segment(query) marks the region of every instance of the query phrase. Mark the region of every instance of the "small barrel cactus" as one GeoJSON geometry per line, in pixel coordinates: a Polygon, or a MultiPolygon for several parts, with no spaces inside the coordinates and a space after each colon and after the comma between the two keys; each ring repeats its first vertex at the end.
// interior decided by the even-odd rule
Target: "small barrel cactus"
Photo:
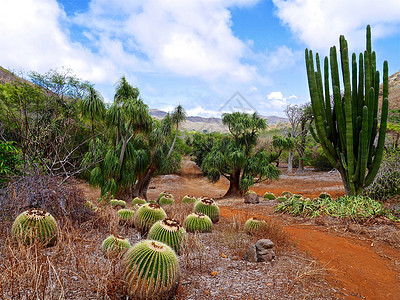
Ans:
{"type": "Polygon", "coordinates": [[[183,197],[182,202],[183,203],[194,203],[198,200],[193,196],[189,195],[187,195],[183,197]]]}
{"type": "Polygon", "coordinates": [[[134,221],[135,211],[133,210],[125,209],[121,209],[117,211],[117,213],[119,217],[119,223],[122,225],[130,226],[134,226],[134,221]]]}
{"type": "Polygon", "coordinates": [[[88,199],[87,199],[84,204],[84,208],[85,207],[93,211],[97,211],[98,209],[98,207],[94,205],[92,201],[88,199]]]}
{"type": "Polygon", "coordinates": [[[185,227],[187,232],[211,232],[212,224],[212,222],[210,218],[206,215],[200,212],[189,214],[185,220],[185,227]]]}
{"type": "Polygon", "coordinates": [[[157,199],[157,203],[161,198],[162,197],[166,195],[170,195],[173,196],[168,192],[164,192],[166,191],[162,192],[161,192],[158,197],[157,199]]]}
{"type": "Polygon", "coordinates": [[[331,198],[331,195],[330,194],[326,192],[323,192],[319,194],[318,198],[323,199],[331,198]]]}
{"type": "Polygon", "coordinates": [[[276,198],[276,197],[273,193],[267,192],[264,194],[264,200],[275,200],[276,198]]]}
{"type": "Polygon", "coordinates": [[[139,196],[139,197],[134,198],[132,202],[132,205],[139,204],[146,204],[147,202],[145,199],[139,196]]]}
{"type": "Polygon", "coordinates": [[[196,202],[194,206],[194,212],[199,212],[203,213],[209,217],[212,221],[213,223],[217,223],[219,221],[220,213],[219,208],[216,204],[214,200],[210,198],[202,198],[196,202]]]}
{"type": "Polygon", "coordinates": [[[158,199],[158,204],[161,206],[165,205],[169,205],[174,204],[174,196],[173,198],[172,194],[165,194],[165,195],[158,199]]]}
{"type": "Polygon", "coordinates": [[[122,200],[112,199],[111,201],[110,199],[110,203],[113,207],[117,208],[119,207],[121,208],[125,208],[126,206],[126,202],[122,200]]]}
{"type": "Polygon", "coordinates": [[[148,203],[139,207],[135,214],[134,220],[135,224],[135,226],[139,231],[142,235],[146,234],[153,224],[160,220],[164,220],[167,216],[165,212],[158,204],[154,203],[148,203]]]}
{"type": "Polygon", "coordinates": [[[283,193],[282,191],[281,197],[286,197],[288,199],[294,195],[289,191],[284,191],[283,193]]]}
{"type": "Polygon", "coordinates": [[[101,249],[103,253],[106,257],[119,257],[126,252],[126,250],[130,248],[131,246],[129,242],[126,238],[121,237],[119,236],[111,235],[108,237],[102,242],[101,249]]]}
{"type": "Polygon", "coordinates": [[[122,266],[124,270],[124,280],[127,285],[127,292],[129,297],[133,299],[171,299],[176,292],[179,281],[180,273],[178,259],[174,251],[167,245],[158,241],[146,240],[136,244],[126,252],[122,260],[122,266]]]}
{"type": "Polygon", "coordinates": [[[254,234],[256,232],[260,229],[264,228],[268,225],[267,224],[264,220],[254,217],[252,217],[246,221],[244,227],[244,231],[250,234],[254,234]]]}
{"type": "Polygon", "coordinates": [[[40,244],[46,247],[50,247],[55,245],[57,241],[58,228],[57,223],[53,216],[49,213],[41,209],[30,209],[18,215],[14,222],[12,226],[12,235],[15,240],[22,243],[27,245],[34,244],[40,244]]]}
{"type": "Polygon", "coordinates": [[[162,242],[168,245],[179,255],[181,251],[185,245],[186,239],[186,232],[184,228],[180,225],[178,221],[170,218],[166,218],[156,222],[150,229],[148,235],[148,239],[155,240],[162,242]]]}

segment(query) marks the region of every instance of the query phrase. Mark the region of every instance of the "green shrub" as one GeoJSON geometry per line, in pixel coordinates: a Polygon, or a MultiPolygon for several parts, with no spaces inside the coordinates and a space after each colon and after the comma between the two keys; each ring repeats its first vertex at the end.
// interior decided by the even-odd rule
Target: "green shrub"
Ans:
{"type": "Polygon", "coordinates": [[[20,150],[14,146],[14,142],[0,142],[0,188],[4,187],[11,176],[17,175],[20,173],[19,170],[22,163],[22,156],[20,150]]]}
{"type": "Polygon", "coordinates": [[[331,195],[330,194],[326,192],[323,192],[319,194],[318,198],[324,199],[327,198],[331,198],[331,195]]]}
{"type": "Polygon", "coordinates": [[[127,286],[127,294],[132,299],[172,299],[178,286],[180,273],[178,259],[174,251],[170,247],[163,243],[156,241],[146,240],[136,244],[127,251],[122,260],[122,266],[124,270],[124,280],[127,286]]]}
{"type": "Polygon", "coordinates": [[[50,247],[55,245],[57,241],[58,229],[57,223],[53,216],[52,216],[47,212],[43,210],[39,209],[30,209],[20,214],[15,220],[12,226],[12,235],[14,239],[18,242],[28,245],[33,244],[40,244],[46,247],[50,247]]]}
{"type": "Polygon", "coordinates": [[[333,169],[334,168],[325,155],[321,147],[318,147],[312,151],[310,161],[310,165],[313,166],[316,171],[329,171],[333,169]]]}
{"type": "Polygon", "coordinates": [[[149,229],[148,239],[155,240],[165,243],[169,246],[179,255],[181,251],[185,245],[186,241],[186,233],[185,229],[181,226],[177,220],[166,218],[166,219],[158,221],[149,229]]]}

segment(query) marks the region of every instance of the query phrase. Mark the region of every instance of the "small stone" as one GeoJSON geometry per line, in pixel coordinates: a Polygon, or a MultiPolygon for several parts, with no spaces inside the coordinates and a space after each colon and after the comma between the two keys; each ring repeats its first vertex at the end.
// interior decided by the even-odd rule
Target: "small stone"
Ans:
{"type": "Polygon", "coordinates": [[[250,244],[246,249],[246,251],[244,255],[243,259],[249,262],[257,262],[256,251],[256,249],[255,244],[250,244]]]}
{"type": "Polygon", "coordinates": [[[211,273],[211,276],[215,277],[218,273],[218,271],[215,271],[211,273]]]}
{"type": "Polygon", "coordinates": [[[255,245],[256,253],[256,261],[259,262],[268,262],[275,258],[275,254],[273,250],[274,245],[272,241],[268,239],[261,239],[260,241],[259,239],[255,245]]]}
{"type": "Polygon", "coordinates": [[[227,258],[227,256],[226,255],[222,253],[221,257],[223,258],[227,258]]]}
{"type": "Polygon", "coordinates": [[[248,195],[244,197],[244,203],[254,204],[258,204],[260,201],[258,195],[254,193],[249,193],[248,195]]]}

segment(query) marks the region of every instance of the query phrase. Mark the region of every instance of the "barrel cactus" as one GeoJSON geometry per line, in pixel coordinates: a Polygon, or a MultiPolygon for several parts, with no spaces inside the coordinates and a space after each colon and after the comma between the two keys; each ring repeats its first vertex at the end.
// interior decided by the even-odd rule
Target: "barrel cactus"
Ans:
{"type": "Polygon", "coordinates": [[[164,220],[167,216],[165,212],[158,204],[154,203],[149,203],[143,205],[136,211],[134,219],[135,226],[139,231],[142,235],[146,234],[154,223],[160,220],[164,220]]]}
{"type": "Polygon", "coordinates": [[[193,196],[189,195],[187,195],[183,197],[182,202],[183,203],[195,203],[197,199],[193,196]]]}
{"type": "Polygon", "coordinates": [[[157,199],[157,203],[161,198],[162,197],[166,195],[171,195],[171,196],[173,195],[168,192],[164,192],[166,191],[162,192],[161,192],[158,197],[157,199]]]}
{"type": "Polygon", "coordinates": [[[124,270],[124,280],[127,285],[127,292],[129,297],[133,299],[171,299],[176,292],[179,281],[180,273],[178,259],[172,248],[165,244],[158,241],[146,240],[136,244],[126,252],[122,260],[122,266],[124,270]]]}
{"type": "Polygon", "coordinates": [[[139,204],[146,204],[147,202],[145,199],[139,196],[139,197],[134,198],[132,202],[132,205],[139,204]]]}
{"type": "Polygon", "coordinates": [[[281,196],[275,199],[280,203],[282,203],[288,200],[289,199],[283,196],[281,196]]]}
{"type": "Polygon", "coordinates": [[[216,204],[214,200],[210,198],[202,198],[195,203],[194,208],[194,212],[200,212],[205,214],[211,219],[213,223],[217,223],[219,220],[220,213],[219,208],[216,204]]]}
{"type": "Polygon", "coordinates": [[[276,197],[273,193],[267,192],[264,194],[264,200],[275,200],[276,198],[276,197]]]}
{"type": "Polygon", "coordinates": [[[119,223],[122,225],[130,226],[134,226],[134,221],[135,211],[133,210],[125,209],[121,209],[117,211],[117,213],[119,217],[119,223]]]}
{"type": "Polygon", "coordinates": [[[177,220],[166,218],[164,219],[156,222],[149,230],[148,239],[155,240],[162,242],[168,245],[179,255],[181,251],[185,245],[186,239],[186,232],[184,228],[180,224],[177,220]]]}
{"type": "Polygon", "coordinates": [[[169,205],[174,204],[174,196],[173,198],[172,194],[166,194],[164,195],[158,199],[158,204],[161,206],[165,205],[169,205]]]}
{"type": "Polygon", "coordinates": [[[253,234],[259,230],[266,227],[267,225],[268,224],[264,220],[254,217],[252,217],[246,221],[244,227],[244,231],[250,234],[253,234]]]}
{"type": "Polygon", "coordinates": [[[189,214],[185,220],[185,227],[187,232],[211,232],[212,226],[212,222],[210,218],[206,215],[200,212],[189,214]]]}
{"type": "Polygon", "coordinates": [[[119,208],[117,207],[124,208],[126,207],[126,202],[122,200],[112,199],[110,202],[110,204],[114,207],[119,208]]]}
{"type": "Polygon", "coordinates": [[[57,223],[53,216],[49,213],[41,209],[31,209],[21,213],[15,220],[12,226],[12,235],[15,240],[22,243],[27,245],[34,244],[40,244],[46,247],[50,247],[55,245],[57,241],[58,228],[57,223]]]}
{"type": "Polygon", "coordinates": [[[331,198],[331,195],[330,194],[326,192],[323,192],[319,194],[318,198],[323,199],[331,198]]]}
{"type": "Polygon", "coordinates": [[[126,252],[126,250],[130,248],[131,246],[128,240],[125,238],[119,236],[113,235],[111,235],[108,237],[102,242],[101,249],[103,253],[106,257],[119,257],[126,252]]]}

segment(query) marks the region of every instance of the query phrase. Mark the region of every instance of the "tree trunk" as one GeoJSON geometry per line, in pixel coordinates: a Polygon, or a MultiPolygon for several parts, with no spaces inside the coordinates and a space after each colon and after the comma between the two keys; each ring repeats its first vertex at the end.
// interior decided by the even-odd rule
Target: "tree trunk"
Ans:
{"type": "Polygon", "coordinates": [[[240,188],[239,186],[240,178],[240,170],[235,170],[231,177],[230,184],[230,186],[228,190],[224,196],[222,197],[224,198],[229,197],[233,197],[237,196],[238,197],[243,196],[243,192],[240,188]]]}
{"type": "Polygon", "coordinates": [[[170,156],[173,150],[174,146],[176,142],[178,131],[178,127],[176,127],[176,130],[174,139],[170,149],[167,155],[166,159],[168,159],[170,156]]]}
{"type": "Polygon", "coordinates": [[[293,151],[291,150],[289,150],[288,165],[288,173],[292,173],[293,171],[293,151]]]}
{"type": "Polygon", "coordinates": [[[139,180],[138,181],[134,188],[133,193],[133,197],[137,197],[139,196],[147,200],[147,193],[150,182],[156,170],[154,169],[150,169],[144,177],[139,180]]]}

